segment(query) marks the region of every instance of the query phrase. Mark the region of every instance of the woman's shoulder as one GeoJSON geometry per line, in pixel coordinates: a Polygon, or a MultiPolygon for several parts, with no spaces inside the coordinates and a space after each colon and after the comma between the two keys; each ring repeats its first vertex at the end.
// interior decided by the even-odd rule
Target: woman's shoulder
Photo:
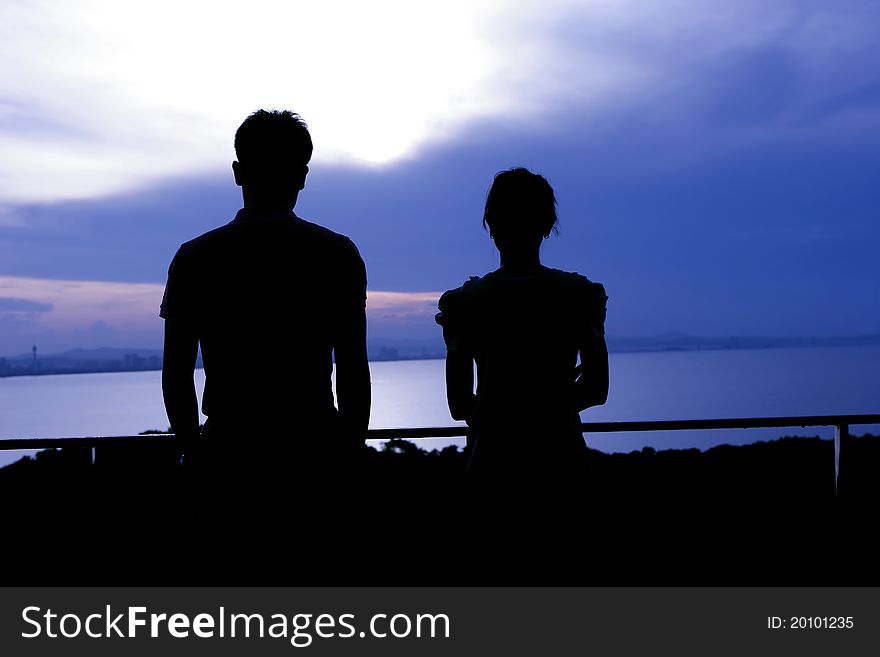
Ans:
{"type": "Polygon", "coordinates": [[[481,285],[482,277],[472,276],[460,287],[448,290],[441,295],[438,302],[438,307],[439,311],[435,317],[437,323],[442,325],[466,313],[468,308],[473,305],[476,294],[481,285]]]}
{"type": "Polygon", "coordinates": [[[451,289],[444,292],[439,299],[439,304],[441,307],[445,305],[456,304],[461,303],[474,294],[476,290],[479,286],[482,279],[477,276],[472,276],[460,287],[451,289]]]}
{"type": "Polygon", "coordinates": [[[582,274],[575,272],[569,272],[551,268],[550,272],[560,284],[571,290],[574,294],[583,297],[604,303],[608,298],[603,284],[591,280],[582,274]]]}

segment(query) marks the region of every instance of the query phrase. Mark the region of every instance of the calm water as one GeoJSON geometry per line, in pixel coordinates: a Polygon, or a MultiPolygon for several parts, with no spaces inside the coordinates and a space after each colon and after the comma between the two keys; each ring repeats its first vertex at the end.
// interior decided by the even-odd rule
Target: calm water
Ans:
{"type": "MultiPolygon", "coordinates": [[[[649,420],[791,415],[880,413],[880,346],[788,349],[611,354],[611,391],[607,405],[583,413],[584,421],[649,420]]],[[[0,437],[123,435],[169,427],[162,402],[159,372],[137,372],[0,378],[0,437]]],[[[374,401],[371,427],[446,426],[454,424],[446,408],[443,360],[372,363],[374,401]]],[[[788,429],[587,435],[587,444],[605,451],[628,451],[650,445],[656,448],[706,447],[721,443],[740,444],[786,435],[831,435],[829,429],[788,429]]],[[[0,465],[16,459],[21,453],[0,453],[0,465]]],[[[855,432],[880,431],[880,427],[854,427],[855,432]]],[[[197,371],[197,387],[201,395],[203,372],[197,371]]],[[[450,443],[446,440],[425,443],[436,446],[450,443]]]]}

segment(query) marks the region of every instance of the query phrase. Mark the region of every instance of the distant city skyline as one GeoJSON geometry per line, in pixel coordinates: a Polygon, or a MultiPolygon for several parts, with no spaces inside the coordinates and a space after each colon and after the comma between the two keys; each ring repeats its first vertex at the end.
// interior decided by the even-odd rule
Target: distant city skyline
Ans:
{"type": "Polygon", "coordinates": [[[268,34],[239,25],[240,7],[182,2],[138,5],[90,0],[69,3],[63,13],[42,2],[0,8],[0,326],[0,357],[27,353],[35,342],[43,354],[81,347],[160,348],[162,324],[156,315],[169,260],[180,243],[231,219],[241,202],[229,170],[234,129],[249,112],[260,107],[285,107],[301,113],[312,129],[317,151],[296,213],[354,238],[368,268],[370,337],[440,337],[432,318],[440,292],[497,267],[497,254],[479,223],[486,191],[496,171],[521,164],[547,176],[557,191],[562,231],[544,244],[545,264],[582,273],[604,284],[609,294],[608,335],[644,337],[675,331],[704,336],[849,337],[880,332],[880,297],[875,263],[880,242],[880,83],[874,63],[880,58],[880,5],[869,2],[646,2],[523,2],[451,3],[441,12],[415,3],[254,3],[247,8],[268,34]]]}

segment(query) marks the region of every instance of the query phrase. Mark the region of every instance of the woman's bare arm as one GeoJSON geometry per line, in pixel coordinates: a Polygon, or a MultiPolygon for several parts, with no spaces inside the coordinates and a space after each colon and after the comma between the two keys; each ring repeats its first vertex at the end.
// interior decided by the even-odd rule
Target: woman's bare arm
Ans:
{"type": "Polygon", "coordinates": [[[594,334],[586,337],[579,351],[582,364],[577,368],[578,374],[573,387],[573,402],[578,412],[594,406],[603,405],[607,400],[609,385],[609,370],[607,346],[603,335],[594,334]]]}
{"type": "Polygon", "coordinates": [[[447,352],[446,365],[446,380],[447,398],[450,412],[453,419],[458,420],[470,421],[475,405],[473,359],[470,355],[456,350],[451,350],[447,352]]]}

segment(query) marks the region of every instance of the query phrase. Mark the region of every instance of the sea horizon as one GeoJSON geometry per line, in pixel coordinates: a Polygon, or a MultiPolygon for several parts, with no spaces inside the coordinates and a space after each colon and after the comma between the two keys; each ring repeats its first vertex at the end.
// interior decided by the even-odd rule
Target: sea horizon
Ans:
{"type": "MultiPolygon", "coordinates": [[[[582,412],[582,422],[597,422],[868,414],[877,412],[876,392],[880,360],[880,346],[613,353],[611,357],[611,386],[607,404],[582,412]]],[[[90,373],[79,376],[54,375],[0,378],[0,437],[8,438],[101,435],[134,435],[147,430],[165,431],[169,427],[162,399],[160,371],[90,373]]],[[[431,359],[377,362],[372,364],[373,400],[370,428],[391,428],[464,426],[452,420],[446,404],[443,360],[431,359]]],[[[587,445],[606,452],[629,452],[648,446],[658,449],[705,448],[719,444],[745,444],[787,435],[831,436],[831,430],[790,428],[774,429],[655,432],[586,435],[587,445]]],[[[194,379],[200,396],[205,372],[197,369],[194,379]]],[[[418,443],[438,447],[451,443],[451,438],[418,443]]]]}
{"type": "MultiPolygon", "coordinates": [[[[671,332],[657,336],[640,338],[608,336],[607,340],[609,354],[638,353],[737,351],[773,349],[804,349],[822,347],[859,347],[880,345],[880,333],[851,336],[819,337],[794,337],[730,336],[715,338],[690,335],[678,332],[671,332]]],[[[79,347],[39,357],[24,355],[0,357],[0,378],[30,376],[149,371],[161,371],[162,349],[113,347],[87,348],[79,347]],[[91,367],[74,360],[75,356],[81,359],[91,357],[91,367]]],[[[369,363],[433,360],[445,359],[445,351],[402,353],[385,345],[368,352],[369,363]]],[[[203,369],[200,353],[195,368],[203,369]]]]}

